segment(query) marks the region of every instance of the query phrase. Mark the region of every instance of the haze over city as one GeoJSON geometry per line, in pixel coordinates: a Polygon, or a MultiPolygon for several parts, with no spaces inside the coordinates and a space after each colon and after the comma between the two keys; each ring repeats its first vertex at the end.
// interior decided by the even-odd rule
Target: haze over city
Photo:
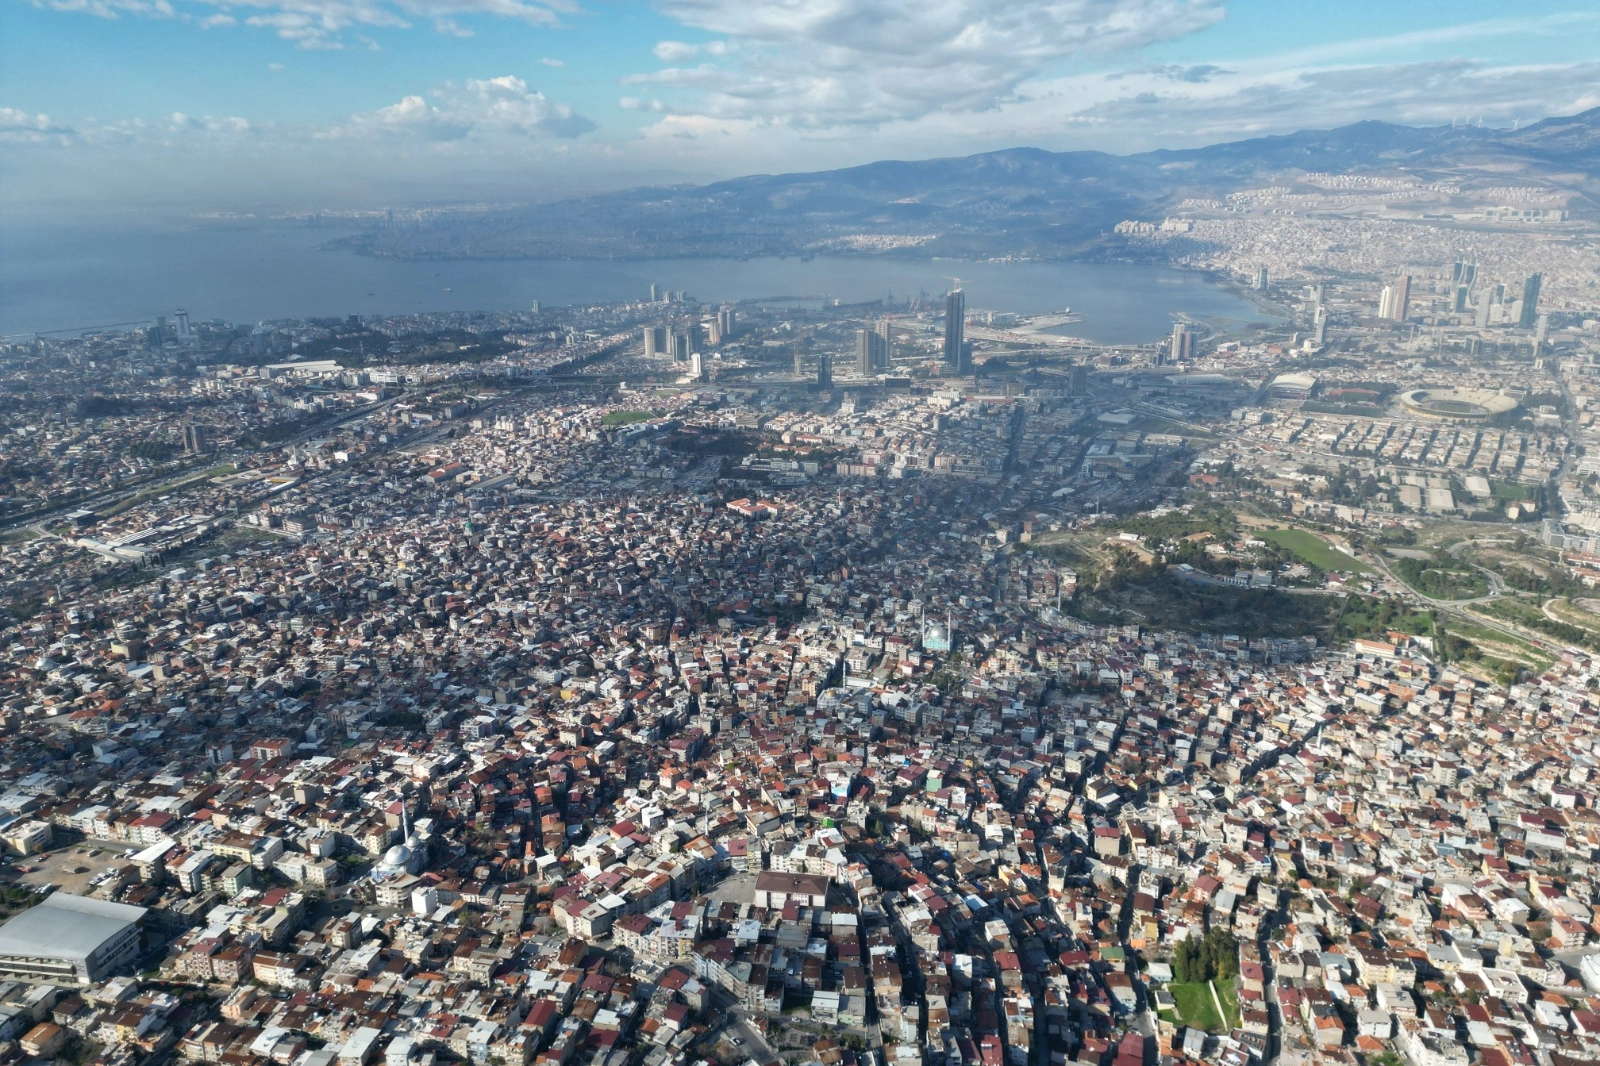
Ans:
{"type": "Polygon", "coordinates": [[[659,0],[0,0],[0,1066],[1600,1066],[1600,15],[1590,3],[1273,3],[1208,0],[659,0]]]}

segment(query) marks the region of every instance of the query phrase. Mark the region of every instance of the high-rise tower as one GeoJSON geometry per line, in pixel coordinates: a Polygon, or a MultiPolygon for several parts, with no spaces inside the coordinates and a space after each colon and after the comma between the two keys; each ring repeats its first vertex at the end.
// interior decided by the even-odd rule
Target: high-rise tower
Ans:
{"type": "Polygon", "coordinates": [[[645,326],[643,330],[644,353],[645,357],[657,357],[665,353],[668,347],[667,334],[665,327],[659,326],[645,326]]]}
{"type": "Polygon", "coordinates": [[[1195,335],[1186,324],[1181,322],[1174,325],[1170,346],[1170,360],[1174,363],[1190,359],[1194,356],[1195,335]]]}
{"type": "Polygon", "coordinates": [[[970,359],[967,355],[964,328],[964,291],[958,288],[947,294],[945,304],[945,329],[942,353],[944,365],[959,376],[970,371],[970,359]]]}
{"type": "Polygon", "coordinates": [[[1392,285],[1383,288],[1380,300],[1379,317],[1396,322],[1405,322],[1410,292],[1411,278],[1408,274],[1397,278],[1392,285]]]}
{"type": "Polygon", "coordinates": [[[879,371],[887,368],[886,343],[882,334],[876,330],[858,329],[856,333],[856,368],[859,377],[870,377],[879,371]]]}
{"type": "Polygon", "coordinates": [[[1537,306],[1542,284],[1542,274],[1537,272],[1528,275],[1524,283],[1523,294],[1520,306],[1518,326],[1524,330],[1534,329],[1538,320],[1537,306]]]}

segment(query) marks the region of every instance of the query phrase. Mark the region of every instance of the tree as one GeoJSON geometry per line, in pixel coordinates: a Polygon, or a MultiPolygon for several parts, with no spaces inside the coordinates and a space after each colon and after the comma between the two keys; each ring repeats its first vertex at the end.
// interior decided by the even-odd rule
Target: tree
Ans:
{"type": "Polygon", "coordinates": [[[1238,973],[1237,942],[1229,932],[1219,927],[1213,929],[1200,939],[1189,937],[1177,944],[1173,960],[1174,976],[1180,983],[1200,983],[1216,979],[1229,980],[1238,973]]]}
{"type": "Polygon", "coordinates": [[[1178,943],[1174,959],[1174,975],[1180,983],[1194,983],[1205,979],[1202,975],[1203,969],[1199,957],[1199,945],[1192,936],[1178,943]]]}
{"type": "Polygon", "coordinates": [[[1208,979],[1228,980],[1238,973],[1238,961],[1237,942],[1231,933],[1219,927],[1211,930],[1205,938],[1204,946],[1207,958],[1208,979]]]}

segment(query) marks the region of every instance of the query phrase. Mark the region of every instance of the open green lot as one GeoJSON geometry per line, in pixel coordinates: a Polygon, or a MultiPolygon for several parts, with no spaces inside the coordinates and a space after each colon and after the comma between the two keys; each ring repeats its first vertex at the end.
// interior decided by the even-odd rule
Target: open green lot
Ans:
{"type": "Polygon", "coordinates": [[[1166,987],[1174,998],[1179,1022],[1185,1025],[1215,1033],[1224,1031],[1224,1020],[1218,1016],[1208,982],[1184,983],[1173,982],[1166,987]]]}
{"type": "Polygon", "coordinates": [[[1365,573],[1370,572],[1370,567],[1353,557],[1334,548],[1319,536],[1304,529],[1281,528],[1261,531],[1262,538],[1270,541],[1289,551],[1304,561],[1325,571],[1349,571],[1365,573]]]}
{"type": "Polygon", "coordinates": [[[1238,1028],[1241,1022],[1241,1011],[1237,986],[1232,978],[1215,983],[1220,1001],[1227,1016],[1224,1021],[1230,1030],[1238,1028]]]}
{"type": "Polygon", "coordinates": [[[1541,609],[1562,622],[1581,628],[1593,634],[1600,632],[1600,616],[1575,605],[1569,599],[1553,598],[1545,603],[1541,609]]]}
{"type": "Polygon", "coordinates": [[[1436,561],[1402,557],[1394,559],[1390,564],[1391,570],[1410,587],[1428,597],[1448,600],[1471,599],[1487,595],[1490,589],[1489,582],[1482,572],[1461,564],[1454,564],[1447,556],[1436,561]]]}
{"type": "Polygon", "coordinates": [[[608,427],[627,425],[650,420],[653,416],[647,411],[636,410],[613,411],[602,417],[602,425],[608,427]]]}
{"type": "Polygon", "coordinates": [[[1521,598],[1502,597],[1482,606],[1484,613],[1524,626],[1565,644],[1592,649],[1600,648],[1600,634],[1597,630],[1548,617],[1539,604],[1521,598]]]}

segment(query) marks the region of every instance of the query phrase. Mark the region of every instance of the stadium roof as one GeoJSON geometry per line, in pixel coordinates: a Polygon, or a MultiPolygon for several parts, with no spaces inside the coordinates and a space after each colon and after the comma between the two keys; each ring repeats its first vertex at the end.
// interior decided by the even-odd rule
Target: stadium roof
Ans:
{"type": "Polygon", "coordinates": [[[144,908],[56,892],[37,905],[15,916],[0,927],[0,956],[30,956],[85,960],[106,941],[143,917],[144,908]]]}

